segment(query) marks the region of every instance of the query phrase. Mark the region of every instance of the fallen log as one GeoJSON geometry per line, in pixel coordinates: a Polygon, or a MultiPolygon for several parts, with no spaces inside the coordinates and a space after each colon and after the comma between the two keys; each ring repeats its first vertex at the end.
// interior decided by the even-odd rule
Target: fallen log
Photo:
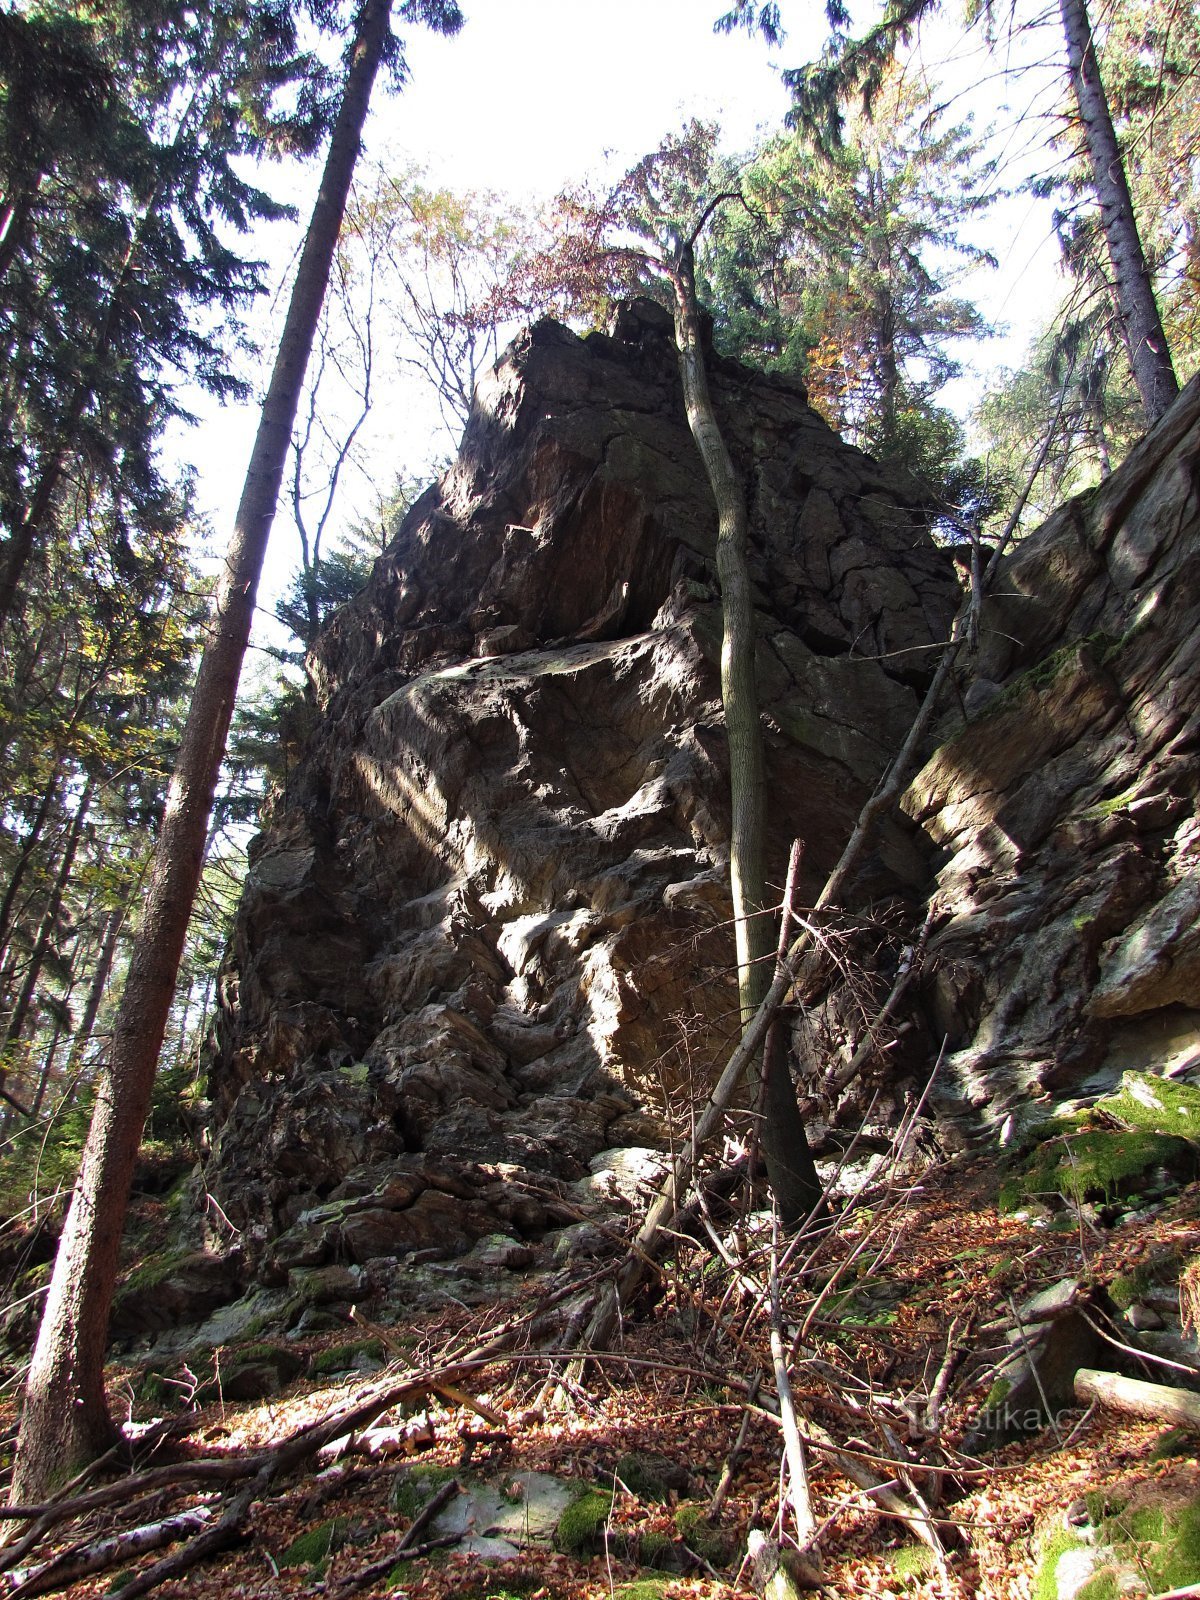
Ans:
{"type": "Polygon", "coordinates": [[[213,1512],[209,1506],[200,1506],[67,1552],[32,1570],[18,1570],[10,1574],[8,1593],[14,1600],[41,1595],[65,1587],[80,1578],[106,1569],[122,1561],[135,1559],[144,1553],[195,1534],[211,1520],[213,1512]]]}
{"type": "Polygon", "coordinates": [[[1096,1369],[1080,1368],[1074,1377],[1074,1390],[1076,1397],[1085,1403],[1095,1403],[1124,1413],[1200,1431],[1200,1394],[1178,1387],[1158,1384],[1096,1369]]]}

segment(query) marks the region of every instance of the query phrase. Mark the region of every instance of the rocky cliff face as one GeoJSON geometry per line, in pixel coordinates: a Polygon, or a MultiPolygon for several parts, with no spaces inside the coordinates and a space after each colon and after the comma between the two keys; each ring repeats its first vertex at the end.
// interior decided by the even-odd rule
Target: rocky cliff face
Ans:
{"type": "MultiPolygon", "coordinates": [[[[567,1216],[552,1198],[607,1148],[658,1143],[665,1097],[706,1072],[734,1029],[726,869],[727,768],[717,677],[721,627],[712,558],[716,518],[683,415],[668,318],[644,302],[623,311],[613,335],[585,339],[545,322],[515,344],[481,390],[456,466],[408,514],[366,588],[327,629],[313,662],[323,709],[308,755],[255,847],[227,972],[211,1088],[216,1123],[206,1184],[232,1220],[288,1267],[335,1253],[358,1263],[411,1250],[459,1250],[487,1231],[534,1232],[567,1216]]],[[[716,362],[715,400],[750,492],[759,619],[759,674],[769,742],[773,863],[779,880],[792,837],[805,839],[805,890],[819,883],[910,718],[959,595],[951,564],[930,539],[915,485],[843,444],[809,408],[801,390],[716,362]]],[[[914,827],[895,818],[858,885],[863,898],[894,900],[919,892],[930,853],[914,827]]]]}
{"type": "MultiPolygon", "coordinates": [[[[713,572],[714,511],[683,417],[668,320],[637,302],[605,337],[542,323],[509,350],[480,394],[457,464],[408,514],[365,590],[332,621],[312,661],[322,707],[308,753],[256,845],[227,970],[211,1085],[215,1124],[206,1185],[270,1271],[454,1253],[495,1232],[519,1241],[565,1221],[609,1151],[661,1143],[663,1110],[707,1078],[735,1030],[726,880],[727,771],[717,679],[721,619],[713,572]]],[[[930,927],[924,964],[864,1081],[897,1094],[949,1039],[938,1104],[994,1118],[1112,1084],[1126,1065],[1181,1070],[1200,1062],[1198,582],[1200,391],[1195,385],[1103,490],[1069,505],[1012,556],[984,613],[983,640],[926,764],[859,875],[830,960],[807,976],[807,1010],[793,1021],[797,1062],[818,1081],[851,1059],[922,920],[930,927]]],[[[915,485],[840,442],[793,388],[714,361],[713,394],[750,498],[775,882],[793,836],[805,840],[803,901],[823,882],[872,786],[909,726],[960,594],[952,566],[930,537],[915,485]]]]}
{"type": "Polygon", "coordinates": [[[1094,1095],[1116,1083],[1125,1067],[1169,1073],[1200,1072],[1200,603],[1200,384],[1193,380],[1170,413],[1101,489],[1067,504],[1009,559],[985,612],[981,656],[963,687],[965,713],[943,729],[943,742],[909,791],[905,808],[944,854],[931,890],[937,910],[927,1004],[954,1048],[946,1081],[994,1119],[1023,1109],[1032,1100],[1094,1095]]]}

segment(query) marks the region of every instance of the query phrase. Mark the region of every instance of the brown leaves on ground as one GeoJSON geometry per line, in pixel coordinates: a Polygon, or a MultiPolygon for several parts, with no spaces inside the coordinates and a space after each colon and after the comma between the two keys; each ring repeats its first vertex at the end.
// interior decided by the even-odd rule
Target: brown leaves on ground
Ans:
{"type": "MultiPolygon", "coordinates": [[[[809,1323],[792,1376],[801,1417],[890,1481],[904,1480],[890,1453],[901,1448],[912,1480],[931,1498],[944,1491],[938,1515],[966,1536],[945,1577],[927,1567],[906,1528],[881,1518],[817,1447],[808,1451],[827,1593],[930,1599],[1031,1600],[1035,1536],[1086,1492],[1160,1483],[1166,1493],[1196,1474],[1196,1457],[1151,1462],[1158,1427],[1080,1412],[1060,1417],[1061,1444],[1048,1432],[979,1458],[963,1454],[962,1441],[992,1379],[978,1332],[965,1342],[937,1429],[920,1409],[946,1359],[948,1341],[1001,1315],[1006,1304],[1066,1275],[1092,1274],[1104,1282],[1170,1248],[1187,1258],[1200,1248],[1200,1186],[1156,1217],[1106,1235],[1085,1225],[1062,1234],[995,1210],[993,1173],[986,1163],[961,1162],[890,1189],[876,1205],[860,1204],[828,1242],[813,1246],[786,1276],[785,1317],[791,1333],[809,1323]]],[[[626,1325],[620,1349],[593,1364],[573,1412],[535,1409],[547,1363],[530,1354],[480,1370],[466,1388],[505,1415],[505,1430],[492,1430],[476,1413],[434,1402],[428,1412],[434,1446],[414,1459],[475,1479],[519,1468],[547,1472],[613,1493],[606,1552],[582,1558],[530,1546],[519,1563],[498,1566],[440,1551],[404,1565],[394,1591],[379,1579],[358,1593],[402,1593],[414,1600],[600,1600],[628,1593],[630,1600],[719,1600],[740,1593],[738,1564],[749,1527],[773,1527],[780,1498],[780,1437],[775,1419],[755,1411],[721,1522],[738,1552],[728,1567],[707,1566],[680,1532],[679,1505],[705,1509],[742,1419],[746,1380],[758,1367],[768,1374],[764,1312],[700,1247],[681,1246],[664,1295],[642,1321],[626,1325]],[[640,1456],[670,1458],[682,1470],[659,1498],[621,1479],[619,1462],[640,1456]],[[655,1569],[666,1558],[683,1567],[678,1573],[655,1569]]],[[[398,1544],[410,1520],[389,1509],[396,1481],[414,1462],[350,1456],[282,1483],[254,1508],[241,1546],[156,1590],[166,1600],[278,1600],[301,1595],[333,1596],[398,1544]],[[339,1523],[326,1565],[283,1566],[280,1559],[298,1537],[332,1519],[339,1523]]],[[[321,1386],[301,1381],[275,1402],[207,1408],[188,1418],[182,1449],[207,1456],[260,1450],[366,1388],[362,1378],[321,1386]]],[[[488,1332],[479,1319],[457,1310],[423,1322],[416,1365],[428,1370],[488,1332]]],[[[81,1600],[117,1592],[111,1572],[68,1589],[81,1600]]],[[[99,1538],[114,1519],[108,1512],[70,1530],[71,1542],[99,1538]]],[[[144,1521],[197,1500],[177,1494],[147,1507],[144,1521]]],[[[750,1281],[760,1269],[751,1237],[743,1256],[750,1281]]]]}

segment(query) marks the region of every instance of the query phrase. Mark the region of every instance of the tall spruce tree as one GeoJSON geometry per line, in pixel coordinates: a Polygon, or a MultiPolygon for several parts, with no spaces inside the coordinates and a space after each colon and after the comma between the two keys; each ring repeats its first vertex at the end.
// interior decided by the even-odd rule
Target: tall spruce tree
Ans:
{"type": "Polygon", "coordinates": [[[224,396],[239,389],[229,367],[230,320],[260,287],[256,265],[236,254],[228,239],[254,221],[285,210],[238,173],[237,157],[310,146],[318,129],[323,73],[298,46],[292,9],[276,0],[215,0],[198,7],[181,0],[101,0],[81,22],[67,0],[41,0],[20,23],[8,16],[0,28],[0,183],[4,187],[0,287],[0,570],[0,630],[9,622],[31,554],[47,537],[60,485],[78,461],[103,465],[129,496],[158,493],[154,446],[165,420],[179,413],[178,388],[187,377],[224,396]],[[23,74],[25,59],[46,42],[54,47],[31,88],[23,74]]]}
{"type": "MultiPolygon", "coordinates": [[[[1123,336],[1147,426],[1155,423],[1179,390],[1133,205],[1132,196],[1101,73],[1086,0],[1058,0],[1066,67],[1087,157],[1091,191],[1097,203],[1123,336]]],[[[790,119],[832,148],[841,141],[844,104],[857,94],[867,108],[873,104],[897,51],[923,17],[939,8],[942,0],[884,0],[882,19],[857,40],[849,35],[849,14],[842,0],[826,0],[833,35],[819,61],[781,74],[794,98],[790,119]]],[[[778,5],[760,0],[739,0],[715,25],[725,31],[741,26],[760,31],[773,43],[781,38],[778,5]]],[[[987,4],[974,8],[973,17],[991,16],[992,7],[987,4]]]]}

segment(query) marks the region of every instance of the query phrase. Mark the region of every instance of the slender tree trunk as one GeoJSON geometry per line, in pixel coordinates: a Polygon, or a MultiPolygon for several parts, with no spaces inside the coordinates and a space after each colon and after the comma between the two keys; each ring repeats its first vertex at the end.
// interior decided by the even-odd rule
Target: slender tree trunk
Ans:
{"type": "Polygon", "coordinates": [[[1083,130],[1132,371],[1148,427],[1159,419],[1179,391],[1134,213],[1131,194],[1097,60],[1086,0],[1060,0],[1060,12],[1067,44],[1070,75],[1083,130]]]}
{"type": "MultiPolygon", "coordinates": [[[[26,1019],[32,1006],[37,984],[57,925],[64,895],[69,882],[84,824],[90,807],[94,789],[93,781],[89,779],[77,806],[68,831],[59,865],[34,943],[20,991],[7,1027],[3,1044],[5,1051],[20,1039],[26,1019]]],[[[0,1088],[4,1082],[4,1073],[0,1067],[0,1088]]]]}
{"type": "Polygon", "coordinates": [[[120,1243],[135,1163],[202,863],[206,831],[300,392],[323,300],[376,74],[389,36],[390,0],[365,0],[358,19],[349,73],[300,262],[216,600],[213,619],[167,800],[155,863],[114,1029],[110,1066],[102,1081],[27,1381],[12,1489],[14,1500],[39,1499],[53,1482],[112,1444],[116,1433],[104,1395],[103,1360],[120,1243]]]}
{"type": "Polygon", "coordinates": [[[30,1120],[35,1122],[40,1113],[53,1071],[55,1061],[63,1033],[63,1023],[56,1018],[50,1042],[44,1054],[34,1098],[30,1107],[30,1120]]]}
{"type": "Polygon", "coordinates": [[[17,895],[21,887],[32,856],[38,845],[52,806],[58,794],[60,778],[60,763],[56,762],[46,787],[40,799],[38,809],[21,843],[21,847],[10,878],[0,902],[0,957],[7,957],[8,941],[14,918],[14,909],[17,895]]]}
{"type": "Polygon", "coordinates": [[[105,921],[100,945],[83,1015],[75,1032],[66,1068],[68,1081],[79,1069],[83,1055],[91,1038],[115,957],[120,934],[127,915],[127,907],[118,907],[110,911],[105,921]]]}
{"type": "MultiPolygon", "coordinates": [[[[765,760],[755,676],[755,616],[747,558],[748,524],[746,501],[712,405],[702,344],[692,246],[682,248],[669,274],[675,294],[676,337],[688,424],[710,483],[718,513],[716,557],[723,612],[721,686],[730,761],[732,811],[730,857],[740,1008],[743,1029],[755,1014],[770,983],[773,969],[773,927],[766,910],[765,845],[766,823],[765,760]]],[[[782,1061],[767,1080],[766,1110],[760,1140],[771,1186],[784,1224],[791,1225],[809,1212],[816,1175],[797,1103],[782,1061]]],[[[756,1104],[764,1070],[761,1057],[748,1076],[756,1104]]]]}

